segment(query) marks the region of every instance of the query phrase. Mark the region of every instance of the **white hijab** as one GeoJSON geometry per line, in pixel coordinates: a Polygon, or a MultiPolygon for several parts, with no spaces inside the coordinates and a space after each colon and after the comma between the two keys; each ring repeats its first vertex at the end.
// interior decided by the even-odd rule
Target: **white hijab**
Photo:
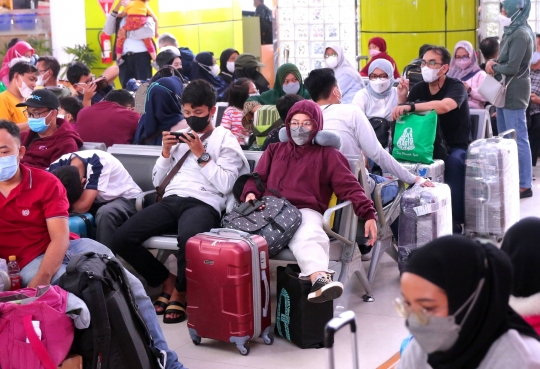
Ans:
{"type": "Polygon", "coordinates": [[[335,76],[338,81],[345,77],[353,78],[354,80],[362,86],[365,87],[365,84],[359,72],[345,57],[343,48],[337,44],[331,44],[327,45],[326,49],[330,48],[334,50],[337,54],[338,64],[334,70],[335,76]]]}

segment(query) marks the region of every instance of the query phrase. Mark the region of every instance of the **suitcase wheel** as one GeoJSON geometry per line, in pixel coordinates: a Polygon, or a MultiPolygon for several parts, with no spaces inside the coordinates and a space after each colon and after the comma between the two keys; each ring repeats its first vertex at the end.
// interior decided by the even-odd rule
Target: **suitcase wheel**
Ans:
{"type": "Polygon", "coordinates": [[[362,296],[363,301],[366,302],[372,302],[374,301],[374,297],[372,295],[366,294],[362,296]]]}
{"type": "Polygon", "coordinates": [[[249,354],[250,350],[249,346],[237,346],[239,351],[242,356],[247,356],[249,354]]]}
{"type": "Polygon", "coordinates": [[[273,335],[264,335],[263,338],[265,344],[268,345],[272,345],[274,341],[274,339],[273,335]]]}
{"type": "Polygon", "coordinates": [[[197,336],[196,337],[195,339],[192,339],[193,344],[197,346],[200,345],[201,341],[201,337],[197,336]]]}

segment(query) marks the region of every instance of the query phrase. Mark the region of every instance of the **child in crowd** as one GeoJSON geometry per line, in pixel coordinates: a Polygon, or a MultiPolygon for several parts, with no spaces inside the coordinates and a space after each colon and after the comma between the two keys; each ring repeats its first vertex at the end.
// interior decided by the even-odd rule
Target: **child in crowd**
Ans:
{"type": "MultiPolygon", "coordinates": [[[[123,12],[118,14],[116,18],[122,18],[127,17],[125,24],[122,29],[126,31],[133,31],[141,28],[145,25],[148,16],[153,18],[155,25],[155,38],[159,37],[158,30],[158,21],[148,4],[149,0],[132,0],[125,8],[123,12]]],[[[120,65],[124,62],[121,58],[123,51],[124,43],[127,37],[124,35],[122,38],[121,33],[117,33],[116,48],[116,52],[118,57],[117,64],[120,65]]],[[[156,49],[152,39],[150,37],[142,40],[147,48],[152,60],[156,61],[156,49]]]]}
{"type": "Polygon", "coordinates": [[[66,97],[59,99],[60,107],[58,114],[58,118],[62,118],[67,121],[74,126],[76,124],[77,116],[79,112],[83,107],[82,102],[75,97],[66,97]]]}
{"type": "Polygon", "coordinates": [[[221,124],[224,128],[229,129],[242,147],[247,149],[246,138],[250,136],[252,133],[250,129],[245,127],[242,122],[243,114],[243,107],[249,96],[257,93],[256,88],[253,82],[246,78],[240,78],[231,85],[229,92],[229,98],[228,100],[229,106],[225,111],[222,118],[221,124]]]}

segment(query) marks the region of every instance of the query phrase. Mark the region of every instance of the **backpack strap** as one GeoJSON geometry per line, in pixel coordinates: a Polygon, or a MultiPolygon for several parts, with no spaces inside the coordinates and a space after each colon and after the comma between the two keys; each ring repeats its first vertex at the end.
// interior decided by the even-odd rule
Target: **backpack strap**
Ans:
{"type": "Polygon", "coordinates": [[[66,272],[67,274],[76,273],[77,271],[77,266],[79,262],[82,258],[92,258],[97,253],[93,252],[88,252],[86,253],[77,254],[73,256],[72,256],[66,268],[66,272]]]}
{"type": "Polygon", "coordinates": [[[93,368],[109,368],[109,362],[112,330],[111,330],[101,278],[95,275],[91,272],[85,272],[86,276],[88,288],[83,291],[84,301],[93,301],[93,303],[88,305],[92,319],[94,344],[93,368]]]}
{"type": "Polygon", "coordinates": [[[27,315],[22,317],[23,326],[27,337],[30,343],[32,349],[39,359],[41,363],[45,369],[55,369],[57,368],[42,342],[39,338],[33,327],[32,322],[32,315],[27,315]]]}

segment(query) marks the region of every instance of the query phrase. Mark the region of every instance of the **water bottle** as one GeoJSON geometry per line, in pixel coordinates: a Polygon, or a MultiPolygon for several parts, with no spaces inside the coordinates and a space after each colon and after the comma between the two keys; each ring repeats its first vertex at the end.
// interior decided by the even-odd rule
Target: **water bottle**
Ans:
{"type": "Polygon", "coordinates": [[[8,271],[9,276],[11,283],[11,285],[10,290],[13,291],[17,290],[21,288],[20,268],[16,260],[16,256],[12,255],[13,256],[9,256],[8,271]]]}

